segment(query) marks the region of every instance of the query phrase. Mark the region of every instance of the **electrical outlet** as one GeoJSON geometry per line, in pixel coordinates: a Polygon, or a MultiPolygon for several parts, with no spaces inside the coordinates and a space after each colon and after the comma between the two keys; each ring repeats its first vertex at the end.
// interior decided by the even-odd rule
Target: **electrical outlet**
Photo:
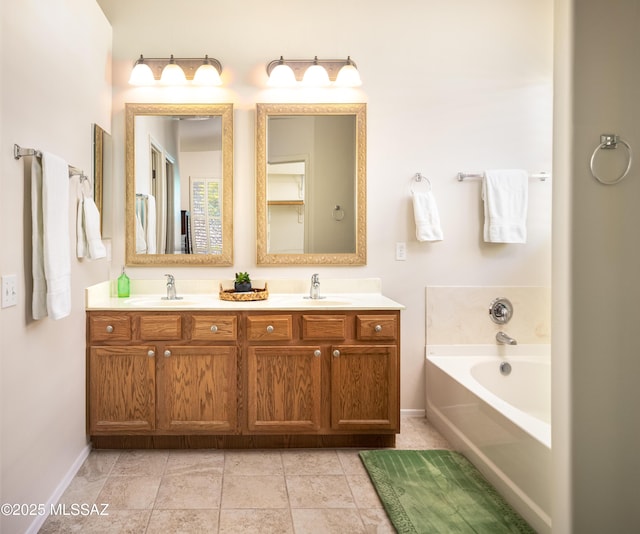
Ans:
{"type": "Polygon", "coordinates": [[[396,261],[405,261],[407,256],[406,243],[404,242],[397,242],[396,245],[396,261]]]}
{"type": "Polygon", "coordinates": [[[17,305],[17,276],[14,274],[10,275],[3,275],[1,278],[1,307],[4,308],[17,305]]]}

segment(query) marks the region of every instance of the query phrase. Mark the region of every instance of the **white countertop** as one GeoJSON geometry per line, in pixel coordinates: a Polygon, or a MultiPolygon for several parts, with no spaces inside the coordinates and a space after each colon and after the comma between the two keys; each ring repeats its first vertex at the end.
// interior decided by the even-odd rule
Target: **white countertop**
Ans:
{"type": "Polygon", "coordinates": [[[321,298],[317,300],[309,299],[309,280],[253,280],[253,288],[264,288],[266,283],[269,295],[265,301],[232,301],[220,300],[219,296],[220,284],[225,289],[231,289],[234,281],[204,280],[175,280],[177,295],[183,298],[176,300],[161,299],[167,294],[164,280],[137,280],[131,279],[131,296],[127,298],[114,297],[114,281],[103,282],[86,288],[86,310],[149,311],[167,310],[240,311],[301,310],[402,310],[404,306],[382,295],[380,279],[331,279],[321,280],[320,293],[321,298]]]}

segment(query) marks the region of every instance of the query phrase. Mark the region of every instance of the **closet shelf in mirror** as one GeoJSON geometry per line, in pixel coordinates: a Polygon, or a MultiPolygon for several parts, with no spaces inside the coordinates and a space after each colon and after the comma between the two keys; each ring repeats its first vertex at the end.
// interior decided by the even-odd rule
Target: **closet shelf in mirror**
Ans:
{"type": "Polygon", "coordinates": [[[270,200],[266,203],[269,205],[281,206],[288,205],[298,206],[302,206],[304,205],[304,201],[300,200],[270,200]]]}

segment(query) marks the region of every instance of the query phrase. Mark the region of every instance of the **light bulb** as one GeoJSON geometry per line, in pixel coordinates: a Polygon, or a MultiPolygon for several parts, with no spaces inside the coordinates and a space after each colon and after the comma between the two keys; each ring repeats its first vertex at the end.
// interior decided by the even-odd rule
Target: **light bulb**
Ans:
{"type": "Polygon", "coordinates": [[[335,82],[335,86],[348,87],[354,87],[361,86],[362,82],[360,77],[359,72],[348,56],[347,60],[347,64],[342,67],[338,73],[335,82]]]}
{"type": "Polygon", "coordinates": [[[222,84],[219,71],[210,63],[208,56],[205,56],[204,62],[195,72],[193,80],[194,84],[210,86],[218,86],[222,84]]]}
{"type": "Polygon", "coordinates": [[[315,87],[320,87],[327,86],[331,83],[327,72],[325,68],[317,63],[317,55],[314,60],[314,64],[307,68],[303,77],[303,85],[315,87]]]}
{"type": "MultiPolygon", "coordinates": [[[[268,85],[274,87],[284,87],[295,86],[297,82],[293,71],[290,66],[283,63],[280,63],[274,67],[269,76],[268,85]]],[[[279,61],[283,61],[282,56],[279,61]]]]}
{"type": "Polygon", "coordinates": [[[171,55],[170,62],[164,68],[162,72],[160,80],[162,84],[169,85],[182,85],[186,83],[186,77],[183,70],[179,65],[175,63],[173,55],[171,55]]]}
{"type": "Polygon", "coordinates": [[[137,61],[131,73],[129,80],[129,84],[139,86],[149,85],[153,85],[155,81],[153,73],[150,67],[146,63],[145,65],[144,60],[142,54],[137,61]]]}

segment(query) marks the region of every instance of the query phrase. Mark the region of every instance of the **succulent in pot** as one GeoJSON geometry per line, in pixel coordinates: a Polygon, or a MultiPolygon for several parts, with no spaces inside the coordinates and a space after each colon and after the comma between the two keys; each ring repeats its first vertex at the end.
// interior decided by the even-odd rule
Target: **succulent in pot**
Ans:
{"type": "Polygon", "coordinates": [[[246,292],[251,291],[252,288],[250,276],[247,272],[240,272],[235,274],[234,288],[236,292],[246,292]]]}

